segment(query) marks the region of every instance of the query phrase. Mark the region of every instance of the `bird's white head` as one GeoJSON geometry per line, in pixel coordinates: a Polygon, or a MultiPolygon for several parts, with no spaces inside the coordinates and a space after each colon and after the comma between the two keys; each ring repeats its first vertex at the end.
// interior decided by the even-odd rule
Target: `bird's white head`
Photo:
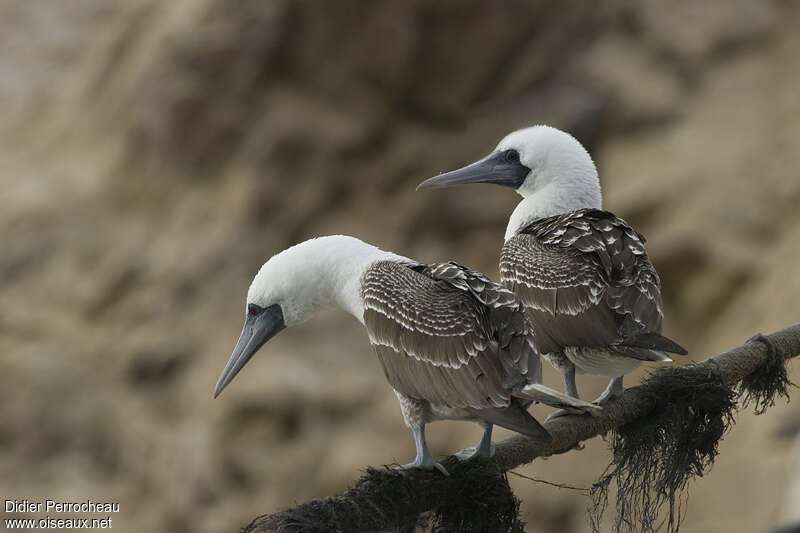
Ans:
{"type": "Polygon", "coordinates": [[[317,311],[338,305],[363,321],[363,305],[360,292],[360,279],[367,266],[376,260],[398,257],[352,237],[337,235],[308,240],[287,249],[271,257],[259,270],[248,290],[244,326],[237,344],[217,383],[215,397],[219,394],[263,344],[283,329],[306,321],[317,311]]]}
{"type": "Polygon", "coordinates": [[[516,189],[521,196],[528,197],[549,186],[554,185],[569,190],[584,207],[600,207],[600,188],[597,170],[588,152],[573,136],[565,132],[549,126],[539,125],[515,131],[507,135],[498,144],[494,152],[504,154],[506,158],[518,159],[520,164],[529,170],[523,181],[516,189]]]}
{"type": "Polygon", "coordinates": [[[568,133],[549,126],[539,125],[515,131],[505,136],[488,156],[463,168],[435,176],[421,183],[417,188],[436,188],[469,183],[491,183],[513,188],[528,201],[523,201],[536,218],[550,216],[583,208],[600,208],[602,204],[601,190],[596,168],[590,156],[581,143],[568,133]]]}
{"type": "MultiPolygon", "coordinates": [[[[335,243],[341,240],[330,236],[302,242],[275,255],[262,265],[249,287],[247,295],[247,308],[249,313],[251,309],[260,308],[264,309],[274,306],[279,306],[285,326],[292,326],[306,321],[319,309],[326,307],[331,303],[332,288],[329,282],[331,272],[326,272],[326,264],[332,260],[331,254],[335,252],[335,243]]],[[[341,241],[348,245],[350,238],[342,237],[341,241]]]]}

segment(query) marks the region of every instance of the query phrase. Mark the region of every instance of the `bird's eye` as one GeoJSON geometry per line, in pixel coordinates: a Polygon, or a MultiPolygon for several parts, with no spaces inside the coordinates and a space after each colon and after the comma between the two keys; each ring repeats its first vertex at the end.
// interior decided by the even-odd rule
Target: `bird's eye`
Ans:
{"type": "Polygon", "coordinates": [[[259,316],[257,315],[261,314],[264,310],[265,309],[255,304],[249,304],[247,308],[248,315],[255,316],[259,316]]]}
{"type": "Polygon", "coordinates": [[[509,150],[505,152],[505,157],[508,162],[514,163],[519,161],[519,153],[515,150],[509,150]]]}

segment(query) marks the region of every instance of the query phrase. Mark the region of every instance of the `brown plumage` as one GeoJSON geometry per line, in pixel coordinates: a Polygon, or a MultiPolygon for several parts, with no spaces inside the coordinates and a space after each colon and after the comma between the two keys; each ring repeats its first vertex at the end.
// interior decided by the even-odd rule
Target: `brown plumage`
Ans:
{"type": "Polygon", "coordinates": [[[558,367],[572,363],[585,372],[615,377],[635,368],[640,360],[668,360],[664,352],[687,353],[680,346],[660,335],[663,317],[659,278],[645,251],[645,239],[623,220],[608,212],[596,209],[582,209],[560,215],[539,219],[525,226],[503,245],[500,268],[502,283],[512,289],[524,304],[534,328],[539,350],[558,367]]]}
{"type": "Polygon", "coordinates": [[[521,304],[512,292],[479,273],[453,263],[427,265],[380,260],[369,267],[362,278],[362,297],[365,305],[364,322],[390,385],[404,398],[428,404],[433,408],[414,414],[404,406],[405,421],[413,426],[444,418],[459,418],[494,423],[533,437],[544,438],[544,431],[525,409],[525,400],[535,399],[564,407],[564,397],[528,398],[525,385],[541,383],[541,363],[532,332],[521,304]]]}
{"type": "Polygon", "coordinates": [[[523,198],[511,215],[506,231],[501,261],[501,280],[520,297],[534,326],[540,352],[563,373],[568,394],[576,398],[575,370],[612,377],[612,381],[600,401],[622,393],[622,375],[638,367],[640,360],[670,361],[665,352],[685,353],[684,349],[660,335],[663,316],[658,277],[644,250],[644,238],[615,215],[601,210],[602,196],[597,170],[588,152],[576,139],[567,133],[548,126],[540,125],[518,130],[506,135],[489,155],[467,166],[425,180],[417,188],[439,188],[462,184],[491,183],[515,189],[523,198]]]}
{"type": "Polygon", "coordinates": [[[467,408],[476,410],[511,406],[511,389],[526,382],[529,370],[538,376],[541,364],[520,304],[513,293],[478,273],[452,263],[425,265],[382,261],[374,264],[365,273],[362,283],[362,295],[365,305],[364,318],[370,339],[376,350],[388,380],[394,389],[405,396],[452,409],[467,408]]]}

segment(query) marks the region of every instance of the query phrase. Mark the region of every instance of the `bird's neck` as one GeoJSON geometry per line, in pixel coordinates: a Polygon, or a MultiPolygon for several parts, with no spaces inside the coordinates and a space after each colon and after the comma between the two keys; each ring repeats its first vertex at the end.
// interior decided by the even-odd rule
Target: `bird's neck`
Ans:
{"type": "Polygon", "coordinates": [[[410,261],[405,258],[370,246],[368,249],[363,249],[354,253],[340,254],[328,262],[326,273],[330,302],[332,306],[341,308],[356,318],[359,322],[363,323],[364,305],[361,293],[361,285],[364,274],[369,267],[377,261],[385,260],[410,261]]]}
{"type": "Polygon", "coordinates": [[[541,188],[532,194],[523,198],[511,214],[505,235],[505,240],[508,240],[529,224],[539,219],[558,215],[586,208],[602,209],[602,197],[599,183],[596,179],[578,187],[565,186],[556,180],[541,188]]]}

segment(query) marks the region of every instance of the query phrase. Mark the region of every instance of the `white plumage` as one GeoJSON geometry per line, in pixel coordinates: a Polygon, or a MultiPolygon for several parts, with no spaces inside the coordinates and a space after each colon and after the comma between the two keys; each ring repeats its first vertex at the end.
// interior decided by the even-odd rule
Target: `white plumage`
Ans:
{"type": "Polygon", "coordinates": [[[264,307],[274,304],[281,305],[286,326],[299,324],[310,318],[317,311],[335,306],[340,307],[363,323],[364,304],[360,292],[360,281],[368,266],[379,260],[412,261],[404,257],[380,249],[351,236],[333,235],[308,240],[293,246],[273,256],[259,270],[248,290],[247,302],[264,307]]]}
{"type": "Polygon", "coordinates": [[[531,170],[521,186],[515,190],[524,198],[511,214],[505,235],[506,241],[531,221],[584,208],[602,209],[602,195],[597,171],[591,157],[581,144],[570,134],[549,126],[539,125],[515,131],[509,134],[498,143],[496,151],[516,150],[520,156],[520,162],[531,170]]]}

